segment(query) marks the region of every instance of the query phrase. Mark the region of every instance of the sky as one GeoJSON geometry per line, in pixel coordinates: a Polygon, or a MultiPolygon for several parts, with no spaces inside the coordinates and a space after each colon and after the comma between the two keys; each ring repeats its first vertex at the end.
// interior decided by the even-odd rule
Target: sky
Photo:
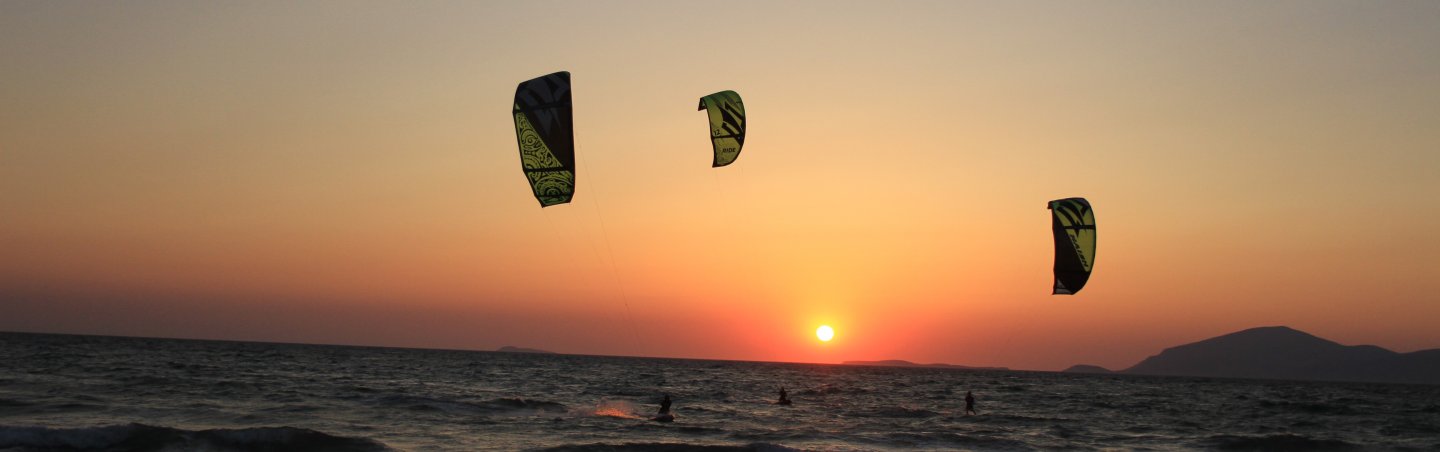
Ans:
{"type": "Polygon", "coordinates": [[[1052,371],[1083,363],[1122,369],[1171,346],[1256,326],[1286,325],[1346,344],[1374,344],[1401,352],[1440,347],[1440,259],[1440,1],[984,2],[478,2],[170,2],[0,1],[0,330],[463,349],[523,346],[569,353],[810,362],[893,359],[1052,371]],[[572,73],[578,185],[573,203],[540,209],[522,173],[510,110],[516,84],[561,69],[572,73]],[[1089,198],[1099,223],[1095,273],[1080,295],[1052,296],[1049,199],[1089,198]],[[745,148],[735,165],[715,169],[699,97],[729,88],[743,95],[749,123],[745,148]],[[821,324],[834,326],[835,340],[821,344],[813,332],[821,324]]]}

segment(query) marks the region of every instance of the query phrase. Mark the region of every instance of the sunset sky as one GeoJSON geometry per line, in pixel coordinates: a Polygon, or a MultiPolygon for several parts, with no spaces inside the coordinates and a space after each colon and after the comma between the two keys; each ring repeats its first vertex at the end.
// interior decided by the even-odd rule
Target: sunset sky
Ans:
{"type": "Polygon", "coordinates": [[[1346,344],[1373,344],[1404,352],[1440,345],[1440,1],[969,2],[347,2],[0,1],[0,330],[471,349],[516,345],[571,353],[818,362],[890,359],[1056,371],[1080,362],[1122,369],[1166,347],[1257,326],[1286,325],[1346,344]],[[540,209],[521,171],[510,107],[518,82],[562,69],[572,72],[579,186],[573,203],[540,209]],[[1090,199],[1099,225],[1095,275],[1077,296],[1051,296],[1052,244],[1047,200],[1074,196],[1090,199]],[[750,123],[744,152],[733,166],[715,169],[699,97],[729,88],[743,95],[750,123]],[[836,339],[822,344],[814,335],[819,324],[833,325],[836,339]]]}

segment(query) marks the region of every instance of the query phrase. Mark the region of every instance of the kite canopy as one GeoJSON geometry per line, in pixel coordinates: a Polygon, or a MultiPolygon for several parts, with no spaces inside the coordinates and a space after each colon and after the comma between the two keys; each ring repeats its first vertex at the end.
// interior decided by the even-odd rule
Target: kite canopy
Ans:
{"type": "Polygon", "coordinates": [[[1052,294],[1074,294],[1079,292],[1089,279],[1093,267],[1096,249],[1096,230],[1094,214],[1088,201],[1083,198],[1067,198],[1048,202],[1048,207],[1052,213],[1052,228],[1055,246],[1054,276],[1055,280],[1052,294]]]}
{"type": "Polygon", "coordinates": [[[740,96],[736,92],[727,90],[708,95],[700,99],[698,111],[708,111],[711,139],[714,151],[713,167],[720,167],[728,165],[737,159],[743,145],[745,137],[746,123],[744,106],[740,96]]]}
{"type": "Polygon", "coordinates": [[[543,207],[570,202],[575,190],[575,161],[572,113],[570,73],[562,71],[543,76],[520,83],[516,90],[513,112],[523,170],[537,199],[543,207]]]}

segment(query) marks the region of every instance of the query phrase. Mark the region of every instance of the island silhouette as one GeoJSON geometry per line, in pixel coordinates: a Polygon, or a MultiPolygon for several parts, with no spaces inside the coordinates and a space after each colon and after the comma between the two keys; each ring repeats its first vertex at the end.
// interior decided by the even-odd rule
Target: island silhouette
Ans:
{"type": "Polygon", "coordinates": [[[497,352],[516,353],[550,354],[555,354],[555,352],[548,351],[539,349],[518,347],[514,346],[503,346],[496,350],[497,352]]]}
{"type": "MultiPolygon", "coordinates": [[[[1112,372],[1119,374],[1234,378],[1399,383],[1440,384],[1440,348],[1402,353],[1371,345],[1344,345],[1284,326],[1272,326],[1248,329],[1200,341],[1168,348],[1127,369],[1112,372]]],[[[1108,369],[1091,365],[1076,365],[1064,371],[1071,373],[1113,373],[1108,369]]]]}
{"type": "Polygon", "coordinates": [[[841,364],[848,365],[871,366],[896,367],[912,367],[935,368],[949,368],[979,370],[1010,370],[1005,367],[981,367],[958,365],[942,363],[921,364],[903,360],[895,360],[868,361],[845,361],[841,364]]]}

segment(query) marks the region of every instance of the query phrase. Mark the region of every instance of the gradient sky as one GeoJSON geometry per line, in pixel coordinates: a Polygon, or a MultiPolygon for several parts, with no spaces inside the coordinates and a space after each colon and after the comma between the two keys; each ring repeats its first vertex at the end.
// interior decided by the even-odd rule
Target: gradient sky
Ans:
{"type": "Polygon", "coordinates": [[[824,362],[889,359],[1056,370],[1081,362],[1122,369],[1166,347],[1255,326],[1287,325],[1347,344],[1375,344],[1403,352],[1440,346],[1440,26],[1440,2],[586,2],[347,2],[0,2],[0,330],[478,349],[515,345],[575,353],[824,362]],[[574,203],[541,210],[521,174],[510,109],[516,83],[559,69],[573,74],[579,186],[574,203]],[[1052,246],[1046,200],[1072,196],[1091,199],[1100,225],[1096,273],[1078,297],[1051,297],[1052,246]],[[734,166],[712,170],[705,114],[696,110],[697,98],[727,88],[743,94],[751,122],[744,153],[734,166]],[[835,326],[836,340],[822,346],[812,332],[822,322],[835,326]]]}

